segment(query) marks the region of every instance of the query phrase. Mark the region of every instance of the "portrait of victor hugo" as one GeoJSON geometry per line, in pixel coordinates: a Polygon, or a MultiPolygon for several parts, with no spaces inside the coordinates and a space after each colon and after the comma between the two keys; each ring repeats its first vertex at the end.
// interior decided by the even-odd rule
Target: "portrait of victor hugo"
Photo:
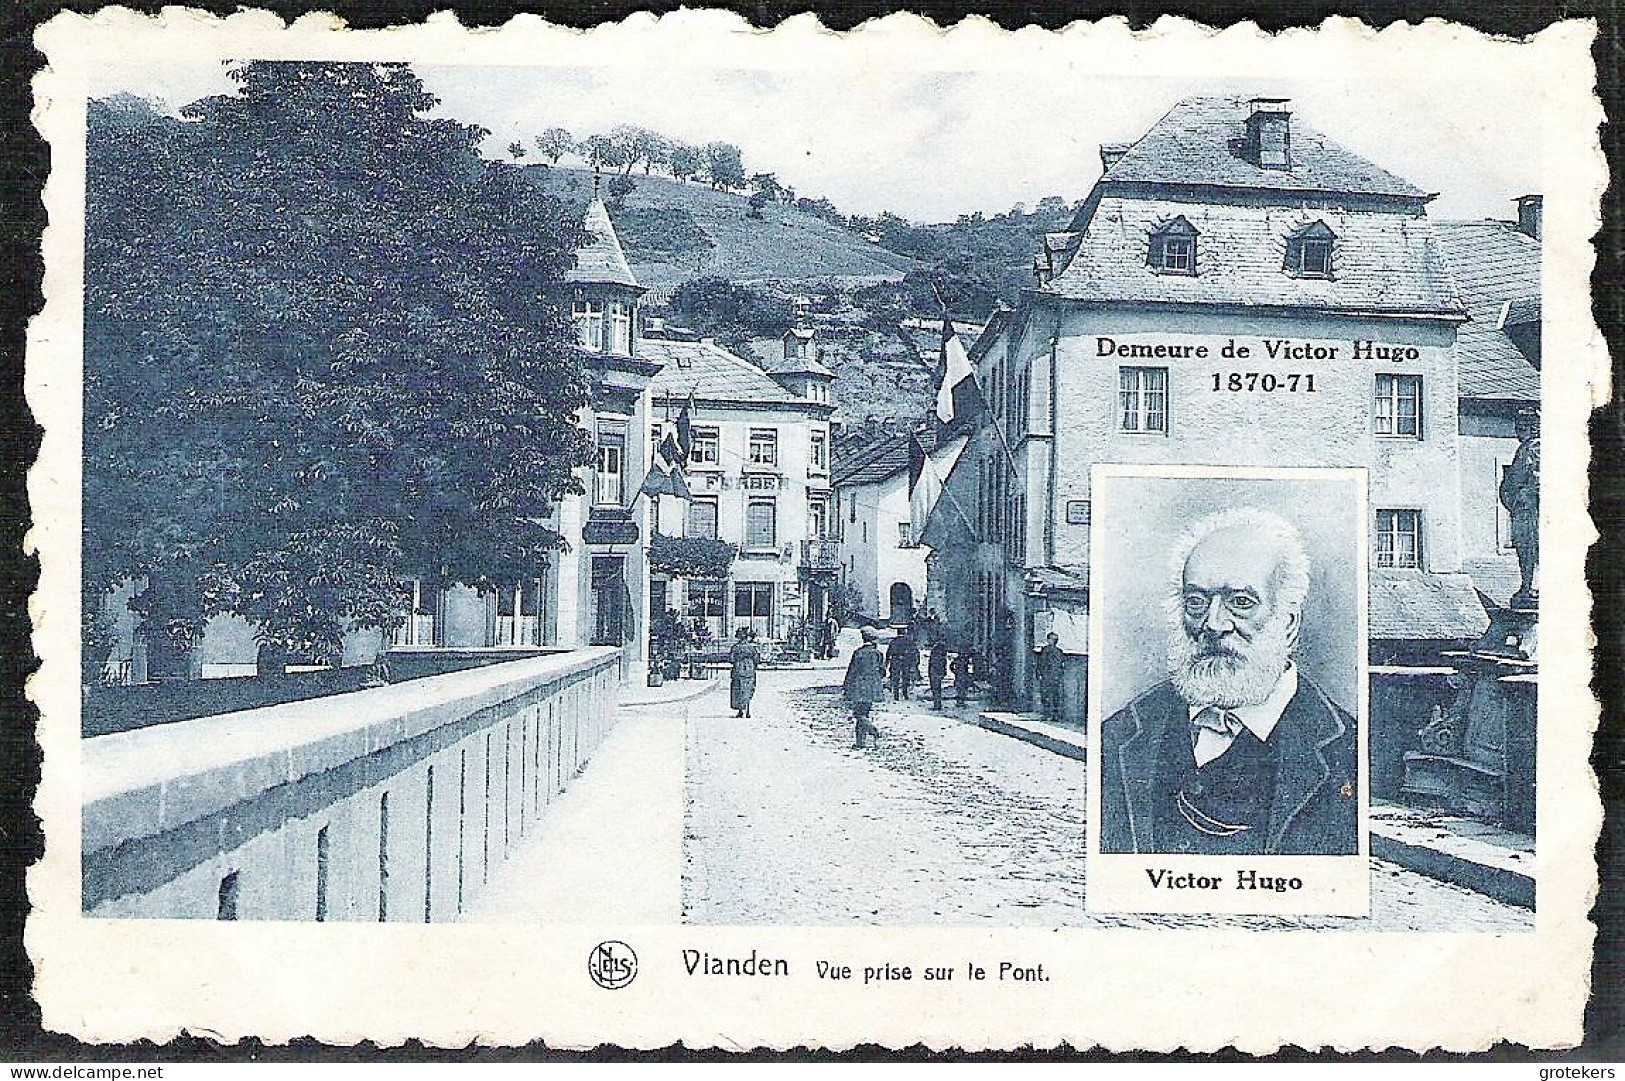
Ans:
{"type": "Polygon", "coordinates": [[[1335,480],[1120,477],[1100,505],[1122,531],[1096,562],[1122,570],[1101,579],[1104,710],[1100,733],[1100,852],[1199,855],[1353,855],[1360,850],[1358,679],[1363,634],[1358,633],[1359,488],[1340,470],[1335,480]]]}

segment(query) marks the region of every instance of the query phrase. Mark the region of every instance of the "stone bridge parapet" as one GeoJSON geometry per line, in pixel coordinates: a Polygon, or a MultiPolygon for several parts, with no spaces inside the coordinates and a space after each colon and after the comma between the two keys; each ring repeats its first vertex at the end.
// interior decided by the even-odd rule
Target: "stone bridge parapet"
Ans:
{"type": "Polygon", "coordinates": [[[457,918],[499,865],[541,821],[550,803],[583,765],[612,722],[623,673],[620,649],[601,647],[512,661],[365,690],[127,731],[83,740],[82,905],[90,917],[119,917],[440,922],[457,918]]]}

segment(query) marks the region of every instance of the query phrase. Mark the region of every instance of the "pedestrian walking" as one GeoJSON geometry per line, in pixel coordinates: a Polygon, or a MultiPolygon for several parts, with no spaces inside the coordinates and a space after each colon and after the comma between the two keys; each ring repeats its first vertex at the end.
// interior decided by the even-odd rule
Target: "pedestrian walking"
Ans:
{"type": "Polygon", "coordinates": [[[761,658],[760,650],[754,640],[755,634],[749,627],[741,627],[736,634],[736,641],[730,653],[730,708],[735,710],[736,718],[750,718],[750,708],[756,685],[757,671],[761,658]]]}
{"type": "Polygon", "coordinates": [[[955,702],[957,706],[965,706],[972,681],[973,653],[967,647],[956,652],[951,663],[951,669],[954,679],[955,702]]]}
{"type": "Polygon", "coordinates": [[[851,655],[843,686],[844,694],[855,721],[855,747],[862,748],[866,734],[874,741],[879,741],[880,732],[870,719],[870,713],[873,703],[884,699],[885,691],[883,672],[883,662],[876,644],[879,635],[873,629],[865,626],[862,630],[863,644],[851,655]]]}
{"type": "Polygon", "coordinates": [[[1044,647],[1037,654],[1036,669],[1042,714],[1047,720],[1054,721],[1060,720],[1060,703],[1063,661],[1063,655],[1058,643],[1058,634],[1052,632],[1047,635],[1044,647]]]}
{"type": "Polygon", "coordinates": [[[830,615],[825,619],[823,627],[824,636],[823,641],[823,655],[825,659],[834,659],[837,655],[837,643],[841,625],[834,615],[830,615]]]}
{"type": "Polygon", "coordinates": [[[927,664],[927,678],[933,703],[933,709],[940,712],[942,709],[943,685],[948,666],[948,651],[946,643],[939,637],[930,649],[927,664]]]}
{"type": "Polygon", "coordinates": [[[886,653],[886,669],[890,679],[890,687],[894,700],[908,700],[911,696],[911,686],[918,674],[919,652],[911,633],[907,628],[893,640],[886,653]]]}

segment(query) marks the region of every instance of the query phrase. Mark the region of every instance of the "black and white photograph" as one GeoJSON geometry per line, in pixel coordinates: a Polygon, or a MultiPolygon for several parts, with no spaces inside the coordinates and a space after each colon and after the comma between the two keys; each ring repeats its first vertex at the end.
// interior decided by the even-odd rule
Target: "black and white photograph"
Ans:
{"type": "Polygon", "coordinates": [[[1211,475],[1186,478],[1155,476],[1118,480],[1098,519],[1113,548],[1094,557],[1106,584],[1094,594],[1103,632],[1096,662],[1102,690],[1100,851],[1110,853],[1229,855],[1358,855],[1360,848],[1359,698],[1363,631],[1358,604],[1364,495],[1361,477],[1241,480],[1211,475]]]}
{"type": "MultiPolygon", "coordinates": [[[[1499,942],[1479,963],[1532,973],[1582,922],[1594,810],[1583,775],[1584,704],[1583,537],[1551,516],[1582,504],[1588,299],[1574,268],[1597,197],[1565,120],[1591,100],[1553,72],[1584,46],[1579,25],[1523,45],[1425,30],[1375,39],[1338,22],[1294,40],[1168,27],[1142,40],[1108,24],[1016,35],[976,21],[943,32],[910,15],[833,36],[808,15],[754,36],[721,12],[642,17],[579,34],[537,22],[474,34],[441,17],[396,38],[308,22],[278,30],[105,12],[45,27],[41,128],[53,145],[51,297],[28,368],[43,425],[39,647],[47,854],[36,877],[46,1012],[82,1029],[92,999],[130,1001],[105,1034],[137,1037],[166,1022],[280,1038],[340,1033],[581,1044],[609,1036],[818,1044],[795,1004],[834,1020],[830,1041],[934,1039],[903,1021],[943,1007],[988,1020],[970,1047],[1127,1031],[1107,1000],[1157,970],[1165,932],[1218,943],[1191,978],[1224,986],[1240,943],[1291,966],[1314,952],[1380,982],[1409,937],[1499,942]],[[220,990],[285,954],[289,994],[269,1004],[220,990]],[[95,989],[65,959],[94,951],[128,959],[95,989]],[[555,1002],[545,1020],[494,1004],[448,1020],[435,1003],[555,1002]]],[[[1345,1023],[1329,998],[1273,1027],[1345,1023]]],[[[1448,965],[1401,992],[1450,1001],[1448,965]]]]}
{"type": "MultiPolygon", "coordinates": [[[[1191,897],[1209,897],[1219,911],[1246,911],[1261,898],[1272,912],[1284,893],[1298,896],[1305,908],[1347,912],[1365,905],[1364,747],[1366,475],[1360,470],[1291,469],[1270,471],[1101,466],[1093,477],[1095,535],[1090,554],[1102,582],[1092,593],[1091,669],[1099,719],[1093,740],[1099,823],[1090,852],[1100,865],[1132,863],[1143,875],[1125,875],[1150,909],[1188,910],[1191,897]],[[1348,857],[1336,871],[1322,857],[1348,857]],[[1172,857],[1205,857],[1182,865],[1172,857]],[[1344,896],[1332,901],[1333,881],[1344,896]]],[[[1095,905],[1110,910],[1116,902],[1118,875],[1096,877],[1095,905]]]]}

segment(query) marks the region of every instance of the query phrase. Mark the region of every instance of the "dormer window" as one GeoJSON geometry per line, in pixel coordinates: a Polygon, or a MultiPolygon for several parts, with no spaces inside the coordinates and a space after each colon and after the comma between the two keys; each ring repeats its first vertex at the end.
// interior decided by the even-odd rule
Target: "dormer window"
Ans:
{"type": "Polygon", "coordinates": [[[1195,276],[1196,272],[1196,247],[1197,231],[1184,217],[1180,216],[1151,233],[1148,263],[1157,273],[1195,276]]]}
{"type": "Polygon", "coordinates": [[[1333,278],[1333,250],[1337,237],[1323,221],[1317,221],[1300,229],[1289,237],[1284,268],[1287,274],[1297,277],[1328,279],[1333,278]]]}

